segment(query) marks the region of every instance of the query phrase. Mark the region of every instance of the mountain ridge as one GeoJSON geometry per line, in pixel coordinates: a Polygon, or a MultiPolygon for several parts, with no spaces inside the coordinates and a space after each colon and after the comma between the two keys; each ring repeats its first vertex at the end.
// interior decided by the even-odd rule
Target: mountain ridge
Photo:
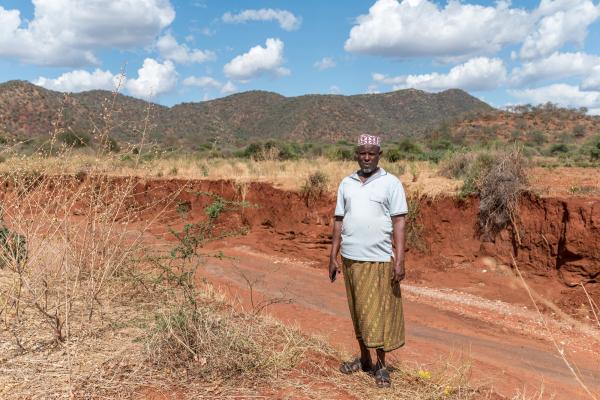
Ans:
{"type": "Polygon", "coordinates": [[[275,139],[299,141],[330,142],[351,139],[364,132],[374,132],[391,139],[422,136],[442,125],[469,114],[494,110],[491,106],[459,89],[451,89],[436,94],[413,89],[408,89],[378,94],[335,95],[331,94],[311,94],[289,97],[273,92],[256,90],[233,94],[222,98],[199,102],[184,102],[169,107],[124,95],[102,90],[97,90],[68,94],[43,88],[26,81],[9,81],[0,84],[0,133],[5,137],[24,140],[42,137],[58,127],[92,135],[105,128],[106,114],[111,113],[109,120],[113,122],[107,129],[110,135],[119,141],[136,142],[143,131],[153,140],[163,145],[195,148],[198,144],[217,141],[237,144],[256,140],[275,139]]]}

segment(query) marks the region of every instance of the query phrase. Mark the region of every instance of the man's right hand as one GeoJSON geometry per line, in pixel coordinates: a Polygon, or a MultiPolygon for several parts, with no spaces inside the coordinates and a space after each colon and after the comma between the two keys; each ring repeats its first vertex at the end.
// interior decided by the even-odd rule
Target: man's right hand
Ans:
{"type": "Polygon", "coordinates": [[[329,264],[329,277],[331,282],[335,281],[337,275],[340,271],[337,259],[333,258],[331,258],[329,264]]]}

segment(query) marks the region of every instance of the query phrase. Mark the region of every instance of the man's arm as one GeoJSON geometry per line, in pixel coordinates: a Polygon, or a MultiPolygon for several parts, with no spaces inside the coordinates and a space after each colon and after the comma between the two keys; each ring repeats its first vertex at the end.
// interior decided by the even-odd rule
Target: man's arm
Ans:
{"type": "Polygon", "coordinates": [[[329,277],[332,283],[335,281],[337,273],[341,272],[340,271],[337,259],[338,254],[340,249],[341,239],[341,234],[343,222],[343,216],[335,216],[333,227],[332,238],[332,245],[329,264],[329,277]]]}
{"type": "Polygon", "coordinates": [[[392,217],[394,249],[394,259],[393,280],[399,283],[399,282],[405,278],[405,215],[397,215],[392,217]]]}

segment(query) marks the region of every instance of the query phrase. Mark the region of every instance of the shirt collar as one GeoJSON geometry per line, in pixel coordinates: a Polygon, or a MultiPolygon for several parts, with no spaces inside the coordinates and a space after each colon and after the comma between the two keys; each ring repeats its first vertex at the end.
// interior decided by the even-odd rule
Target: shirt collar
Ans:
{"type": "Polygon", "coordinates": [[[353,173],[350,177],[351,178],[360,182],[363,184],[366,184],[382,176],[387,175],[387,171],[386,171],[381,167],[380,166],[378,172],[367,179],[364,183],[361,181],[357,171],[353,173]]]}

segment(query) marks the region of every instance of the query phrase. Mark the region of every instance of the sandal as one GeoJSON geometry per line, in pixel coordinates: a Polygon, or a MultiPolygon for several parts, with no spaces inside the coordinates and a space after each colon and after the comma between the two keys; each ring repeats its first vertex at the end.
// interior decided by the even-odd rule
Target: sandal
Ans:
{"type": "Polygon", "coordinates": [[[378,388],[386,388],[391,386],[391,380],[389,372],[385,367],[382,367],[375,372],[375,381],[378,388]]]}
{"type": "Polygon", "coordinates": [[[340,366],[339,370],[344,374],[350,374],[362,371],[365,372],[367,371],[364,369],[360,358],[357,358],[352,361],[343,362],[340,366]]]}

